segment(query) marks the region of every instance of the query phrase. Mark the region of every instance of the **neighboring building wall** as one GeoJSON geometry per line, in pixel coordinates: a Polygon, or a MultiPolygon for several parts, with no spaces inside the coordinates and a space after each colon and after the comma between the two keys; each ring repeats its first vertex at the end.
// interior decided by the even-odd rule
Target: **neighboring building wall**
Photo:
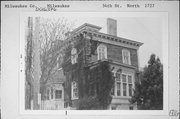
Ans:
{"type": "Polygon", "coordinates": [[[63,83],[57,83],[53,84],[47,84],[46,87],[45,91],[46,93],[46,100],[43,100],[41,105],[41,109],[46,110],[54,110],[63,109],[64,107],[64,88],[62,84],[63,83]]]}
{"type": "Polygon", "coordinates": [[[41,18],[37,17],[35,19],[35,29],[33,39],[33,52],[32,50],[33,56],[33,62],[32,60],[33,64],[32,63],[33,67],[33,73],[32,71],[33,79],[33,101],[32,99],[33,103],[32,101],[33,105],[33,109],[38,110],[36,109],[40,109],[40,100],[42,100],[38,98],[40,98],[40,78],[41,74],[40,59],[40,49],[39,36],[39,32],[40,28],[39,30],[40,24],[39,26],[40,19],[41,18]]]}
{"type": "Polygon", "coordinates": [[[40,97],[39,92],[39,84],[41,72],[40,63],[40,54],[39,33],[39,22],[40,22],[38,17],[35,18],[34,23],[32,17],[29,17],[28,20],[27,38],[27,42],[29,42],[26,47],[30,47],[25,50],[27,50],[26,59],[26,78],[25,101],[25,109],[33,109],[37,110],[40,109],[40,99],[38,102],[38,98],[40,97]],[[33,25],[34,24],[36,25],[33,25]],[[38,96],[39,94],[39,97],[38,96]]]}
{"type": "Polygon", "coordinates": [[[57,65],[54,69],[53,71],[54,73],[46,83],[44,86],[44,91],[43,95],[44,97],[41,101],[41,109],[46,110],[55,110],[64,109],[64,99],[65,95],[64,90],[64,82],[66,79],[64,75],[63,71],[61,67],[61,65],[57,65]]]}

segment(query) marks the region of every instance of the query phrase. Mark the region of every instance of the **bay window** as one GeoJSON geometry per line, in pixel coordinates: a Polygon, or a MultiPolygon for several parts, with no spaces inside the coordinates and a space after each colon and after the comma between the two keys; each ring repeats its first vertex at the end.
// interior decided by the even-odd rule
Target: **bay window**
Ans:
{"type": "Polygon", "coordinates": [[[111,94],[114,96],[126,96],[124,97],[128,96],[132,96],[133,94],[133,84],[134,86],[133,81],[133,79],[132,74],[129,74],[117,72],[116,75],[115,79],[115,83],[114,83],[115,85],[113,86],[111,94]]]}

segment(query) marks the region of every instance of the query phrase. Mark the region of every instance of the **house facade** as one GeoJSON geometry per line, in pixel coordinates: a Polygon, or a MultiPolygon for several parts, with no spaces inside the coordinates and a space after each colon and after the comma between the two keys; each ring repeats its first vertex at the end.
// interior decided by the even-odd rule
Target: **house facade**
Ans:
{"type": "Polygon", "coordinates": [[[101,27],[86,23],[74,30],[69,36],[69,44],[65,53],[64,60],[63,65],[62,63],[64,73],[66,77],[65,86],[64,85],[65,94],[64,99],[65,103],[65,107],[71,107],[71,109],[79,109],[79,105],[81,100],[86,97],[95,96],[99,93],[99,90],[103,84],[100,84],[99,77],[103,75],[103,69],[92,72],[88,72],[92,69],[96,69],[94,68],[103,62],[107,63],[109,67],[109,71],[110,71],[112,75],[113,85],[111,89],[111,96],[112,98],[110,103],[106,109],[115,110],[123,110],[136,109],[136,105],[131,105],[129,100],[133,94],[133,90],[135,87],[135,82],[137,79],[138,65],[139,67],[138,60],[138,50],[142,43],[135,41],[119,37],[117,37],[117,21],[112,19],[107,19],[107,28],[108,34],[100,33],[101,27]]]}

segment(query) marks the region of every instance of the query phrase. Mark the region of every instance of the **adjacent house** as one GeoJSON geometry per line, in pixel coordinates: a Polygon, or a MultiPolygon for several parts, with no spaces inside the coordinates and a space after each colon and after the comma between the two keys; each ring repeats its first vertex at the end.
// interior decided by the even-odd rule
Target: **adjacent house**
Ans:
{"type": "Polygon", "coordinates": [[[45,99],[41,101],[41,109],[48,110],[59,110],[64,108],[64,88],[63,84],[65,80],[65,79],[62,68],[59,68],[54,74],[51,78],[50,81],[49,79],[45,85],[45,89],[44,87],[45,93],[45,99]]]}

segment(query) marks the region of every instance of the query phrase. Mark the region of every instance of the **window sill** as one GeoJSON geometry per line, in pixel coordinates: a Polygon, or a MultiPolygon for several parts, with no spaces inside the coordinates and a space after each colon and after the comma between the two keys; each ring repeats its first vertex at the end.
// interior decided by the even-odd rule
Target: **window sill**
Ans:
{"type": "Polygon", "coordinates": [[[117,99],[121,98],[122,99],[130,99],[132,97],[130,96],[112,96],[112,98],[117,99]]]}
{"type": "Polygon", "coordinates": [[[73,98],[70,100],[77,100],[79,98],[73,98]]]}

